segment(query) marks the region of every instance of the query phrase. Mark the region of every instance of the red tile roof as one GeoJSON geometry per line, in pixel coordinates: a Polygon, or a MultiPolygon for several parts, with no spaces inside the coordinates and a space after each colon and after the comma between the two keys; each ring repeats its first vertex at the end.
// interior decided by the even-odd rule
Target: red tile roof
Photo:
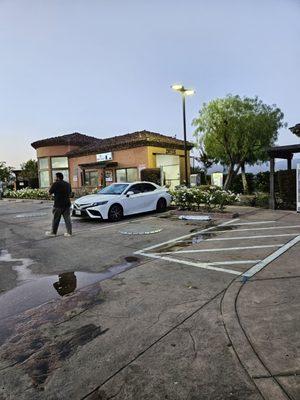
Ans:
{"type": "MultiPolygon", "coordinates": [[[[155,146],[167,148],[184,149],[184,141],[176,138],[144,130],[104,139],[100,139],[78,133],[74,133],[70,135],[66,135],[42,140],[32,143],[33,148],[63,144],[78,145],[78,149],[75,149],[66,154],[71,157],[73,157],[115,150],[133,148],[143,146],[155,146]]],[[[188,142],[187,146],[189,150],[193,147],[192,143],[188,142]]]]}
{"type": "Polygon", "coordinates": [[[93,143],[97,141],[101,141],[101,139],[96,138],[92,136],[90,136],[76,132],[73,132],[75,133],[63,135],[55,137],[43,139],[34,142],[30,145],[36,149],[40,147],[52,146],[57,145],[70,145],[85,146],[85,145],[93,143]]]}

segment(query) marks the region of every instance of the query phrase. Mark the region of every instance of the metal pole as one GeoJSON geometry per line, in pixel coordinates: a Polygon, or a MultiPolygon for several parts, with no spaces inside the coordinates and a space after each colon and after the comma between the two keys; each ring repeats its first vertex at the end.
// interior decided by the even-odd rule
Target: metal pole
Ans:
{"type": "Polygon", "coordinates": [[[269,208],[273,210],[277,209],[276,208],[275,189],[275,160],[276,159],[272,158],[270,160],[270,191],[269,204],[269,208]]]}
{"type": "Polygon", "coordinates": [[[186,94],[182,93],[183,115],[183,121],[184,139],[184,151],[185,169],[185,183],[188,188],[189,186],[188,167],[188,162],[187,149],[186,130],[186,121],[185,102],[185,95],[186,94]]]}

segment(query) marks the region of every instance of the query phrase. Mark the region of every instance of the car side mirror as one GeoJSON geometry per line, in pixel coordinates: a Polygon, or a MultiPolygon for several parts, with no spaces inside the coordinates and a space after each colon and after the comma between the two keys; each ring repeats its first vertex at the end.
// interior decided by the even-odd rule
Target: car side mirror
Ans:
{"type": "Polygon", "coordinates": [[[129,196],[134,195],[134,192],[133,191],[129,191],[126,193],[126,197],[131,197],[129,196]]]}

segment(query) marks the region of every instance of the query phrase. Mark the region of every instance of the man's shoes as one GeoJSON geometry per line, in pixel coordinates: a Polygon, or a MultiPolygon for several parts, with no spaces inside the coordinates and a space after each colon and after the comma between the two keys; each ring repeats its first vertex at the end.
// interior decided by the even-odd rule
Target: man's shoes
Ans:
{"type": "Polygon", "coordinates": [[[67,237],[71,237],[73,235],[69,233],[64,233],[64,236],[67,237]]]}
{"type": "Polygon", "coordinates": [[[46,233],[45,231],[45,235],[49,237],[54,237],[57,235],[52,232],[48,231],[46,233]]]}

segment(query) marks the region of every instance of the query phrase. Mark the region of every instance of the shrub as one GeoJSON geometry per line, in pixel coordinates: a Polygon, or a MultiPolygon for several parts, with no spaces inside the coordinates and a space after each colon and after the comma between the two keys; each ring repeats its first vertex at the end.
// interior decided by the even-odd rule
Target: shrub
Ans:
{"type": "Polygon", "coordinates": [[[267,193],[256,193],[255,200],[255,205],[256,207],[267,208],[269,207],[269,194],[267,193]]]}
{"type": "Polygon", "coordinates": [[[259,172],[255,177],[255,190],[259,192],[269,192],[270,188],[270,172],[268,171],[264,171],[266,172],[259,172]]]}
{"type": "Polygon", "coordinates": [[[217,187],[207,187],[204,189],[200,187],[194,187],[190,188],[182,187],[171,192],[173,198],[173,202],[178,208],[191,210],[198,209],[202,206],[208,211],[210,211],[213,209],[218,209],[223,211],[226,205],[232,204],[239,200],[238,196],[232,192],[223,190],[217,187]]]}
{"type": "Polygon", "coordinates": [[[160,174],[161,173],[159,168],[147,168],[141,170],[141,180],[143,181],[147,181],[152,182],[156,184],[160,185],[160,179],[161,181],[160,174]]]}
{"type": "Polygon", "coordinates": [[[39,189],[23,188],[25,189],[15,190],[17,191],[11,190],[9,189],[4,192],[4,197],[8,198],[23,199],[51,199],[51,196],[46,189],[39,189]]]}

